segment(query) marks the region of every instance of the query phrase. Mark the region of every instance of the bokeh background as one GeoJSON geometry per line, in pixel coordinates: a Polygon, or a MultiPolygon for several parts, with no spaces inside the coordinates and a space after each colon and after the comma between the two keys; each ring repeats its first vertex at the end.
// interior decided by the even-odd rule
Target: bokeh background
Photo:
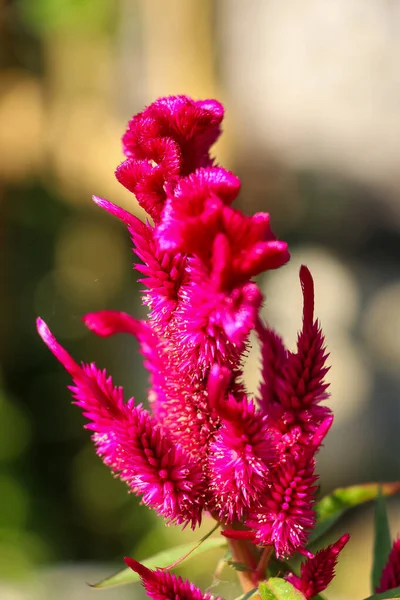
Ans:
{"type": "MultiPolygon", "coordinates": [[[[103,308],[121,309],[143,316],[128,237],[122,225],[90,203],[95,193],[140,214],[135,198],[115,182],[113,171],[122,158],[120,138],[129,117],[159,96],[182,92],[198,98],[216,97],[226,105],[225,133],[214,149],[219,162],[242,176],[241,208],[246,212],[270,211],[275,232],[291,244],[292,262],[259,281],[266,295],[264,316],[293,345],[300,324],[301,304],[297,272],[302,261],[308,263],[316,280],[317,306],[331,354],[332,405],[337,419],[319,459],[322,490],[365,480],[400,480],[400,4],[395,0],[199,0],[0,0],[0,317],[1,339],[0,450],[0,597],[7,600],[112,598],[144,597],[139,586],[97,593],[86,586],[119,568],[122,556],[131,553],[140,559],[166,546],[200,538],[201,534],[168,529],[139,504],[96,458],[79,411],[70,404],[67,376],[35,333],[35,317],[40,314],[76,358],[99,363],[140,402],[145,399],[146,378],[133,341],[122,337],[109,340],[96,339],[81,325],[81,314],[103,308]]],[[[351,530],[353,538],[344,554],[329,596],[335,600],[368,596],[373,514],[368,507],[353,512],[337,531],[351,530]]],[[[188,570],[204,587],[212,585],[211,566],[219,555],[188,563],[188,570]]],[[[257,389],[258,361],[256,348],[245,367],[249,389],[257,389]]],[[[393,537],[400,529],[400,504],[394,498],[389,505],[393,537]]],[[[221,593],[234,597],[229,584],[221,593]]]]}

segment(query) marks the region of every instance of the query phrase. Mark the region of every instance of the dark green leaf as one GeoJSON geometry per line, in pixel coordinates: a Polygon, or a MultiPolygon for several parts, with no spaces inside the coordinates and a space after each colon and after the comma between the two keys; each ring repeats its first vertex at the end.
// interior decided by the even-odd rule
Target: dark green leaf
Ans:
{"type": "Polygon", "coordinates": [[[372,580],[372,591],[375,591],[379,586],[382,570],[386,563],[390,552],[392,543],[387,513],[386,504],[381,492],[380,490],[376,499],[375,512],[375,532],[373,557],[372,580]]]}
{"type": "Polygon", "coordinates": [[[395,598],[400,598],[400,586],[382,593],[372,595],[364,600],[389,600],[395,598]]]}
{"type": "Polygon", "coordinates": [[[250,567],[242,563],[233,561],[227,561],[227,564],[235,570],[237,571],[246,572],[251,572],[252,570],[250,567]]]}
{"type": "Polygon", "coordinates": [[[276,577],[282,576],[282,575],[291,570],[289,565],[287,562],[281,561],[274,556],[272,556],[269,563],[268,568],[268,570],[269,576],[276,577]]]}
{"type": "MultiPolygon", "coordinates": [[[[380,486],[378,483],[366,483],[337,489],[317,503],[316,507],[317,517],[317,524],[310,536],[310,540],[309,545],[313,543],[328,531],[348,509],[372,500],[377,497],[380,486]]],[[[400,482],[391,482],[382,484],[382,492],[383,496],[390,496],[400,492],[400,482]]]]}
{"type": "Polygon", "coordinates": [[[258,590],[262,600],[305,600],[305,596],[290,583],[280,578],[270,578],[267,582],[260,582],[258,590]]]}
{"type": "MultiPolygon", "coordinates": [[[[166,567],[177,561],[183,556],[189,553],[193,548],[193,543],[188,543],[163,551],[141,562],[150,569],[166,567]]],[[[137,573],[127,568],[91,586],[97,589],[107,588],[139,581],[140,579],[137,573]]],[[[221,536],[220,537],[208,538],[192,552],[188,555],[187,559],[191,558],[210,550],[225,547],[227,544],[227,540],[221,536]]]]}

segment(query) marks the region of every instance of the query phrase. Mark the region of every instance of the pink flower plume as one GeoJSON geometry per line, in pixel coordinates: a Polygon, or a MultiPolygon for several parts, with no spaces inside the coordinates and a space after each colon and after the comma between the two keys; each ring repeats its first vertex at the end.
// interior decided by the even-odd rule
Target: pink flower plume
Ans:
{"type": "MultiPolygon", "coordinates": [[[[207,593],[203,594],[199,588],[187,580],[185,580],[168,571],[159,569],[152,571],[137,561],[131,558],[125,558],[125,564],[140,576],[144,587],[149,597],[153,600],[214,600],[213,596],[207,593]]],[[[217,597],[215,600],[223,600],[217,597]]]]}
{"type": "Polygon", "coordinates": [[[279,391],[279,399],[282,405],[293,409],[307,408],[317,404],[328,397],[326,391],[329,385],[324,383],[324,378],[330,368],[325,366],[328,355],[325,350],[324,337],[317,321],[313,321],[314,299],[313,281],[309,270],[303,266],[300,271],[304,302],[303,313],[303,326],[298,338],[296,354],[290,353],[284,367],[284,373],[279,391]]]}
{"type": "Polygon", "coordinates": [[[152,508],[167,521],[185,525],[191,521],[193,528],[201,521],[202,503],[204,493],[201,469],[197,462],[184,453],[178,445],[172,443],[168,435],[140,405],[135,407],[132,398],[125,403],[122,388],[114,386],[111,377],[107,377],[106,373],[97,369],[94,364],[78,366],[56,341],[44,323],[40,320],[38,324],[40,334],[51,350],[73,377],[74,385],[70,388],[73,394],[75,404],[81,408],[89,423],[86,427],[93,432],[93,437],[98,453],[106,464],[137,494],[141,495],[144,503],[152,508]]]}
{"type": "Polygon", "coordinates": [[[378,593],[382,593],[393,588],[400,586],[400,536],[394,543],[391,550],[386,564],[383,569],[381,577],[379,586],[374,590],[378,593]]]}
{"type": "Polygon", "coordinates": [[[261,345],[263,383],[260,390],[260,403],[271,419],[271,424],[280,439],[281,453],[301,454],[311,443],[317,449],[322,442],[332,423],[332,417],[330,409],[319,404],[328,397],[327,389],[329,384],[325,382],[325,377],[330,368],[326,366],[327,355],[325,348],[325,340],[318,322],[314,318],[314,287],[312,277],[308,269],[303,265],[300,270],[300,278],[303,295],[303,325],[298,337],[296,353],[288,352],[279,336],[272,330],[265,327],[259,322],[257,328],[261,345]]]}
{"type": "Polygon", "coordinates": [[[209,449],[209,474],[213,498],[213,510],[218,514],[220,519],[226,522],[241,521],[246,513],[260,505],[264,496],[271,466],[275,463],[277,457],[273,440],[270,434],[266,417],[257,412],[255,405],[244,396],[240,400],[229,393],[226,399],[220,398],[215,410],[220,415],[221,425],[209,449]]]}
{"type": "Polygon", "coordinates": [[[307,559],[301,566],[301,576],[299,577],[290,572],[285,578],[295,587],[304,594],[308,600],[325,590],[334,577],[336,564],[340,553],[349,540],[349,534],[344,534],[340,539],[326,548],[317,552],[315,556],[307,559]]]}
{"type": "Polygon", "coordinates": [[[285,462],[281,463],[271,473],[269,480],[269,491],[265,495],[262,502],[262,508],[254,512],[245,523],[254,530],[255,538],[260,545],[274,545],[277,557],[282,558],[290,556],[296,551],[305,547],[309,533],[315,523],[315,513],[313,507],[315,500],[316,485],[317,477],[314,472],[315,466],[315,460],[309,456],[300,461],[288,458],[285,462]]]}

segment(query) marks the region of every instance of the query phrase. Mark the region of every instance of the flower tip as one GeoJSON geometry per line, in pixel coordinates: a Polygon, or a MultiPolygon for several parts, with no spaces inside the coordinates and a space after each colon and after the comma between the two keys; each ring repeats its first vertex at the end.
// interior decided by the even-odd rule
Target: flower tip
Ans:
{"type": "Polygon", "coordinates": [[[73,377],[80,373],[80,368],[64,348],[59,344],[47,325],[39,316],[36,321],[37,330],[41,338],[54,355],[64,367],[73,377]]]}
{"type": "Polygon", "coordinates": [[[138,337],[143,329],[143,324],[126,313],[117,311],[105,310],[86,314],[82,317],[82,321],[90,331],[102,337],[108,337],[120,333],[127,333],[132,335],[138,337]]]}
{"type": "Polygon", "coordinates": [[[322,422],[318,427],[313,436],[311,444],[317,450],[321,444],[328,433],[333,423],[334,419],[334,415],[328,415],[322,422]]]}
{"type": "Polygon", "coordinates": [[[44,320],[39,316],[36,321],[37,330],[41,338],[48,347],[54,354],[59,345],[44,320]]]}
{"type": "Polygon", "coordinates": [[[37,330],[40,336],[43,338],[47,331],[49,331],[47,326],[46,324],[41,317],[37,317],[36,322],[37,330]]]}
{"type": "Polygon", "coordinates": [[[121,220],[126,224],[130,226],[135,225],[138,219],[133,215],[127,211],[111,202],[107,200],[94,195],[93,194],[92,198],[95,204],[109,213],[121,220]]]}
{"type": "Polygon", "coordinates": [[[147,578],[152,575],[152,571],[150,570],[142,564],[134,559],[130,557],[124,557],[124,561],[126,565],[139,575],[142,579],[147,578]]]}
{"type": "Polygon", "coordinates": [[[102,206],[102,202],[104,202],[105,201],[101,198],[95,195],[92,195],[92,199],[94,203],[100,206],[102,206]]]}
{"type": "Polygon", "coordinates": [[[308,325],[312,325],[314,317],[314,284],[312,276],[310,270],[305,265],[301,265],[299,273],[303,296],[303,318],[304,322],[308,325]]]}
{"type": "Polygon", "coordinates": [[[336,553],[339,554],[346,544],[347,544],[351,537],[349,533],[345,533],[336,543],[335,546],[336,553]]]}

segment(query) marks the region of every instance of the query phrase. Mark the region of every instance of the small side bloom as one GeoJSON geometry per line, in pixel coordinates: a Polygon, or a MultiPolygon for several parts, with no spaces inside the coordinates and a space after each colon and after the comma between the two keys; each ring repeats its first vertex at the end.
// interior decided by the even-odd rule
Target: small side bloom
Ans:
{"type": "Polygon", "coordinates": [[[288,408],[300,410],[311,409],[329,396],[327,392],[328,384],[324,383],[324,378],[330,368],[325,365],[328,356],[325,350],[324,337],[320,328],[318,321],[314,321],[314,288],[312,276],[307,267],[302,266],[300,270],[300,279],[304,298],[303,313],[303,326],[297,340],[297,350],[295,354],[290,353],[284,368],[284,375],[280,386],[279,397],[281,404],[288,408]]]}
{"type": "Polygon", "coordinates": [[[259,506],[263,498],[271,467],[275,463],[276,457],[274,442],[269,432],[266,416],[258,412],[253,402],[249,401],[244,394],[241,399],[229,394],[227,399],[222,399],[216,409],[221,419],[221,426],[209,448],[209,470],[210,484],[213,500],[212,511],[218,514],[220,519],[227,523],[243,519],[245,514],[259,506]]]}
{"type": "Polygon", "coordinates": [[[260,403],[270,416],[271,424],[280,440],[281,454],[291,453],[296,456],[302,454],[313,441],[316,435],[320,437],[319,444],[323,441],[322,433],[328,431],[332,418],[331,409],[319,403],[328,397],[327,389],[329,385],[325,381],[325,377],[330,368],[326,366],[327,355],[325,348],[325,340],[318,321],[314,319],[314,288],[312,276],[306,266],[300,268],[300,278],[303,294],[303,324],[297,340],[297,351],[293,353],[286,350],[281,339],[271,330],[260,324],[258,328],[263,362],[262,372],[264,381],[260,390],[260,403]]]}
{"type": "Polygon", "coordinates": [[[124,563],[140,576],[144,587],[149,597],[153,600],[222,600],[220,597],[215,597],[208,593],[204,593],[192,583],[177,576],[169,571],[158,569],[153,571],[145,567],[145,566],[133,559],[128,557],[124,563]]]}
{"type": "Polygon", "coordinates": [[[315,459],[311,456],[306,456],[300,461],[296,461],[289,457],[270,473],[269,488],[262,500],[262,508],[252,514],[245,524],[254,530],[256,542],[260,545],[274,545],[277,557],[282,558],[289,557],[296,551],[302,550],[306,545],[309,533],[315,523],[315,513],[313,507],[315,500],[316,485],[317,477],[314,472],[315,468],[315,459]]]}
{"type": "Polygon", "coordinates": [[[55,339],[43,321],[39,319],[38,324],[39,333],[52,352],[60,361],[73,378],[74,385],[70,387],[76,405],[82,409],[84,416],[90,421],[85,427],[93,432],[92,436],[97,452],[107,466],[123,480],[127,483],[131,490],[142,497],[144,503],[152,508],[169,522],[185,525],[191,523],[193,528],[200,523],[204,500],[204,482],[200,465],[171,440],[168,434],[141,405],[135,406],[133,397],[125,403],[123,389],[114,386],[111,378],[93,364],[80,367],[55,339]]]}
{"type": "Polygon", "coordinates": [[[305,597],[309,600],[324,590],[332,580],[335,574],[335,569],[339,554],[349,540],[350,536],[346,533],[338,540],[326,548],[317,552],[315,556],[307,559],[301,566],[301,576],[299,577],[290,572],[285,577],[291,584],[304,594],[305,597]]]}
{"type": "Polygon", "coordinates": [[[400,586],[400,537],[393,543],[393,544],[387,563],[383,569],[381,577],[379,586],[374,590],[378,593],[381,593],[396,587],[400,586]]]}

